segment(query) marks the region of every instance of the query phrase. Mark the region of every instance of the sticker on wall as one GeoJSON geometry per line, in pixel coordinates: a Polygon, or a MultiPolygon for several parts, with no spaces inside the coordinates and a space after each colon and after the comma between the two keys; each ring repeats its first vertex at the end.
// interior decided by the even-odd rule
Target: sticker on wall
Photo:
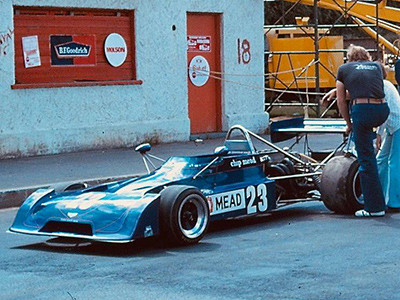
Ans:
{"type": "Polygon", "coordinates": [[[50,35],[51,61],[51,66],[71,66],[94,65],[96,64],[96,57],[95,50],[96,40],[94,35],[50,35]]]}
{"type": "Polygon", "coordinates": [[[187,38],[187,51],[190,52],[211,52],[211,36],[200,36],[188,35],[187,38]]]}
{"type": "Polygon", "coordinates": [[[197,55],[191,60],[189,66],[189,70],[188,72],[190,80],[195,86],[200,87],[206,84],[209,78],[210,73],[210,69],[208,61],[203,56],[199,55],[197,55]]]}
{"type": "Polygon", "coordinates": [[[39,49],[38,36],[28,36],[26,37],[22,37],[22,45],[24,58],[24,62],[25,68],[28,68],[41,66],[41,62],[39,49]]]}
{"type": "Polygon", "coordinates": [[[112,34],[108,35],[105,41],[104,48],[105,55],[109,64],[113,66],[114,67],[118,67],[122,65],[124,63],[127,56],[127,46],[125,41],[123,37],[119,34],[115,33],[110,33],[112,34]]]}

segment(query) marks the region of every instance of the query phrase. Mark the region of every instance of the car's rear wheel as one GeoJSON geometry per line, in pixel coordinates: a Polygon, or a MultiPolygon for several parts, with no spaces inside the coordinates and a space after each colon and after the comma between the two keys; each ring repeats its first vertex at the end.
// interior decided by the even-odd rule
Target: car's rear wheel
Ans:
{"type": "Polygon", "coordinates": [[[207,201],[202,193],[197,188],[186,186],[170,186],[161,192],[160,209],[160,229],[164,239],[168,245],[189,245],[194,244],[201,240],[205,234],[209,224],[209,209],[207,201]]]}
{"type": "Polygon", "coordinates": [[[321,178],[321,196],[324,203],[327,208],[335,212],[345,214],[351,214],[363,207],[363,201],[361,195],[360,179],[358,170],[359,166],[357,159],[353,156],[336,156],[330,160],[324,168],[321,178]]]}

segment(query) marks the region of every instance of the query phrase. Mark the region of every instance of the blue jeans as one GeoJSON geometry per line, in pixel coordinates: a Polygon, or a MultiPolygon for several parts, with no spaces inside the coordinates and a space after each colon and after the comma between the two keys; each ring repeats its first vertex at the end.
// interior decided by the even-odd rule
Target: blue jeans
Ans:
{"type": "Polygon", "coordinates": [[[357,153],[357,158],[360,165],[359,170],[361,185],[361,189],[364,196],[364,210],[371,212],[385,211],[386,206],[381,184],[379,178],[377,164],[374,149],[373,142],[375,135],[373,128],[382,124],[387,118],[389,114],[389,108],[386,102],[383,104],[357,104],[352,106],[351,113],[353,128],[353,134],[355,146],[357,153]]]}
{"type": "Polygon", "coordinates": [[[392,134],[387,133],[387,135],[383,142],[381,151],[377,154],[377,161],[379,173],[380,178],[386,203],[388,207],[395,208],[400,208],[400,178],[399,174],[400,168],[400,130],[398,130],[392,134]]]}

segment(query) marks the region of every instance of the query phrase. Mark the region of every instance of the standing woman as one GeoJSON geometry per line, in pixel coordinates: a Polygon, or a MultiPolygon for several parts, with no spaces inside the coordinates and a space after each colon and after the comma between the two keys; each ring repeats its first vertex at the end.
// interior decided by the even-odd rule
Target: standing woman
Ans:
{"type": "Polygon", "coordinates": [[[384,97],[383,76],[380,64],[371,61],[371,57],[365,48],[358,46],[350,45],[347,52],[348,63],[341,65],[338,71],[336,84],[338,108],[347,125],[347,133],[353,132],[354,141],[357,154],[357,159],[360,165],[359,170],[361,184],[361,188],[364,198],[364,209],[357,211],[354,216],[361,217],[380,217],[385,215],[386,206],[382,189],[378,174],[377,163],[373,145],[374,135],[373,128],[378,126],[385,122],[389,114],[389,109],[384,97]],[[346,90],[348,91],[351,99],[351,120],[348,104],[346,100],[346,90]]]}
{"type": "MultiPolygon", "coordinates": [[[[385,198],[386,203],[389,208],[400,208],[400,177],[398,174],[400,167],[400,97],[398,92],[394,85],[388,80],[384,80],[384,84],[385,98],[390,109],[390,113],[386,122],[381,126],[379,128],[377,132],[376,146],[379,150],[377,157],[377,161],[379,174],[385,198]],[[382,144],[382,136],[384,131],[386,131],[386,136],[382,144]]],[[[387,73],[382,64],[383,77],[386,78],[387,73]]]]}

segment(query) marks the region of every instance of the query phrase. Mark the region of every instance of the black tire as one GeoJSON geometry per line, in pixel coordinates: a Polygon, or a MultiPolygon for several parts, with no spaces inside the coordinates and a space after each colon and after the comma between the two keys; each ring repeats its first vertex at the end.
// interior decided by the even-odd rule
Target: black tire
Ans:
{"type": "MultiPolygon", "coordinates": [[[[264,174],[268,177],[282,176],[286,175],[286,173],[284,169],[280,166],[275,164],[269,166],[265,169],[264,174]]],[[[287,191],[285,186],[282,181],[279,180],[275,182],[275,196],[277,200],[283,199],[287,198],[287,191]]]]}
{"type": "Polygon", "coordinates": [[[295,174],[296,172],[294,165],[294,164],[290,159],[286,157],[282,162],[284,164],[288,167],[290,172],[288,173],[292,174],[295,174]]]}
{"type": "Polygon", "coordinates": [[[197,188],[188,186],[169,186],[161,192],[160,209],[160,227],[161,233],[167,245],[174,246],[192,245],[199,242],[204,236],[209,225],[210,215],[208,203],[205,197],[197,188]]]}
{"type": "MultiPolygon", "coordinates": [[[[284,187],[286,195],[289,197],[293,197],[295,196],[297,191],[296,188],[296,183],[295,179],[284,179],[286,180],[282,180],[281,185],[284,187]]],[[[290,166],[284,163],[278,163],[277,166],[281,168],[284,172],[283,176],[284,175],[292,175],[295,173],[291,171],[290,166]]]]}
{"type": "Polygon", "coordinates": [[[359,165],[357,159],[352,156],[338,156],[331,159],[324,168],[321,177],[321,196],[324,203],[328,209],[337,213],[346,214],[352,214],[356,211],[363,208],[363,202],[360,198],[361,192],[360,180],[358,174],[359,165]]]}

